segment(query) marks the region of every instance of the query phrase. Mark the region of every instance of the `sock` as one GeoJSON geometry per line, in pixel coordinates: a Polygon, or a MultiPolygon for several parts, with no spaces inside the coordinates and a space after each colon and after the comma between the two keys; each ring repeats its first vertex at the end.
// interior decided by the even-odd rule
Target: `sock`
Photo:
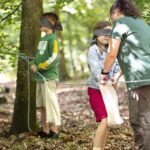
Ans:
{"type": "Polygon", "coordinates": [[[103,150],[99,147],[93,147],[93,150],[103,150]]]}

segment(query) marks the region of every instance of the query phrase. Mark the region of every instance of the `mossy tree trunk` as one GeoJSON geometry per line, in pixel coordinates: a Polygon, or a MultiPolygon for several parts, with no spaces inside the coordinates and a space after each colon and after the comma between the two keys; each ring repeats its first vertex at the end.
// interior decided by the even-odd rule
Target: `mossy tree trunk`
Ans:
{"type": "MultiPolygon", "coordinates": [[[[36,127],[36,117],[35,96],[35,83],[31,77],[29,82],[28,81],[28,67],[27,62],[23,59],[19,57],[18,60],[17,81],[16,93],[16,97],[14,107],[14,112],[10,131],[12,135],[13,134],[22,133],[22,132],[35,131],[36,127]],[[30,89],[29,87],[30,92],[28,92],[28,83],[31,83],[30,84],[30,89]],[[28,109],[28,106],[30,106],[30,109],[28,109]],[[31,95],[30,96],[30,97],[27,96],[31,95]]],[[[22,0],[22,12],[21,27],[19,53],[24,53],[29,56],[33,56],[35,53],[40,36],[39,23],[39,18],[41,15],[42,11],[42,7],[43,1],[41,0],[22,0]]]]}

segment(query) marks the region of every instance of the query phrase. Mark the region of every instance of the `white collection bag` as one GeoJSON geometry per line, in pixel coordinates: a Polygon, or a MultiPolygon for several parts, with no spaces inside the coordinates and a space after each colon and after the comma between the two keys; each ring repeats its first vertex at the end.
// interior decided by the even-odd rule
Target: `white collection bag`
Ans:
{"type": "Polygon", "coordinates": [[[108,117],[108,124],[109,126],[120,125],[123,123],[123,120],[120,115],[119,110],[118,103],[118,99],[117,94],[113,86],[111,85],[113,84],[108,84],[110,83],[103,85],[101,83],[99,87],[102,94],[105,106],[107,111],[108,117]]]}

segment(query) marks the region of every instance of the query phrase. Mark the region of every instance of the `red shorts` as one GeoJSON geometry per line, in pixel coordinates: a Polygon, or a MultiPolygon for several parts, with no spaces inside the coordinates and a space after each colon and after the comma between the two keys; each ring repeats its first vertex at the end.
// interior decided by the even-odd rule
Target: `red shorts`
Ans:
{"type": "Polygon", "coordinates": [[[103,99],[102,95],[100,91],[100,90],[92,88],[88,88],[88,93],[91,107],[94,112],[96,118],[96,122],[100,122],[103,118],[107,118],[107,113],[103,99]]]}

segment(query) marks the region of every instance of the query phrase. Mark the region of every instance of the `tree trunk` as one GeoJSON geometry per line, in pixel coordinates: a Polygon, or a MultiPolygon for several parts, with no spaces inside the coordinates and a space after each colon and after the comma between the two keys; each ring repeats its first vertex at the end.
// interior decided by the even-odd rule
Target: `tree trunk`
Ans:
{"type": "Polygon", "coordinates": [[[59,57],[59,67],[58,65],[59,73],[59,80],[62,81],[70,79],[70,78],[67,71],[66,62],[64,51],[63,37],[61,32],[59,32],[58,35],[61,40],[62,46],[61,50],[60,48],[59,57]]]}
{"type": "Polygon", "coordinates": [[[76,76],[76,68],[74,62],[73,56],[72,43],[72,37],[71,33],[72,35],[72,30],[70,24],[72,24],[72,20],[71,19],[73,18],[70,18],[70,14],[68,14],[68,18],[67,21],[68,19],[67,24],[67,29],[69,33],[69,38],[68,36],[69,44],[68,42],[69,46],[70,57],[70,61],[72,68],[73,72],[73,76],[76,76]]]}
{"type": "Polygon", "coordinates": [[[70,79],[70,78],[67,72],[66,65],[66,60],[64,56],[64,49],[60,50],[59,64],[59,80],[62,81],[70,79]]]}
{"type": "MultiPolygon", "coordinates": [[[[59,72],[59,80],[62,81],[70,79],[70,78],[67,71],[66,62],[64,50],[64,42],[62,32],[57,32],[57,36],[61,39],[61,48],[59,54],[59,64],[58,68],[59,72]]],[[[59,17],[59,7],[58,9],[57,4],[55,7],[55,11],[59,17]]]]}
{"type": "MultiPolygon", "coordinates": [[[[17,81],[16,93],[16,97],[14,107],[14,111],[13,118],[10,131],[12,135],[13,134],[20,133],[30,131],[35,131],[36,127],[36,117],[35,96],[35,82],[30,79],[28,80],[29,75],[28,72],[29,67],[27,63],[27,60],[25,60],[20,57],[18,59],[17,81]]],[[[29,56],[30,56],[34,55],[34,51],[36,50],[40,35],[39,24],[39,17],[41,16],[42,10],[42,5],[43,1],[41,0],[22,0],[22,12],[21,27],[19,53],[24,53],[29,56]]]]}

